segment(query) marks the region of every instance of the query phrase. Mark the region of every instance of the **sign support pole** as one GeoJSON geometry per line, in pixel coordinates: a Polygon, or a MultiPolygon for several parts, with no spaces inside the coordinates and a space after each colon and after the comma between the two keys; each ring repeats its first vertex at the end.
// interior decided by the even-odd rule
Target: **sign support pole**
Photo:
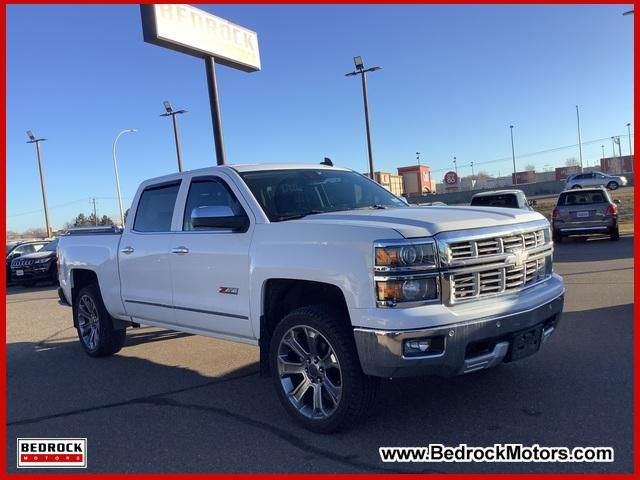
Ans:
{"type": "Polygon", "coordinates": [[[226,165],[226,157],[224,147],[222,123],[218,92],[214,57],[209,56],[205,58],[206,71],[209,97],[216,154],[217,161],[217,165],[226,165]]]}

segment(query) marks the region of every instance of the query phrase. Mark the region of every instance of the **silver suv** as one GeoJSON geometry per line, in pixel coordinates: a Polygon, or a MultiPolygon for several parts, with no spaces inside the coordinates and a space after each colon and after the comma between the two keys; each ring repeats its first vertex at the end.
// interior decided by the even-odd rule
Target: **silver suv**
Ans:
{"type": "Polygon", "coordinates": [[[601,187],[578,190],[564,191],[559,195],[556,207],[552,211],[552,220],[553,241],[560,244],[565,236],[574,235],[602,234],[609,235],[612,240],[619,240],[618,211],[619,200],[612,201],[606,189],[601,187]]]}
{"type": "Polygon", "coordinates": [[[566,189],[572,189],[599,186],[603,186],[610,190],[615,190],[622,186],[626,186],[628,182],[625,176],[620,176],[608,175],[601,172],[594,171],[594,172],[585,173],[573,175],[567,178],[566,185],[566,189]]]}

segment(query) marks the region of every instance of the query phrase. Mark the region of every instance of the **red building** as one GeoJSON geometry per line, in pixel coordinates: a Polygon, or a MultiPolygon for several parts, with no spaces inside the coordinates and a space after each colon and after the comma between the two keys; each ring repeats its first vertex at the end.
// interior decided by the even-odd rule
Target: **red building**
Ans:
{"type": "Polygon", "coordinates": [[[416,165],[412,166],[402,167],[398,168],[398,175],[402,177],[403,181],[404,191],[405,195],[418,195],[424,193],[435,192],[435,182],[432,182],[430,168],[425,165],[416,165]]]}

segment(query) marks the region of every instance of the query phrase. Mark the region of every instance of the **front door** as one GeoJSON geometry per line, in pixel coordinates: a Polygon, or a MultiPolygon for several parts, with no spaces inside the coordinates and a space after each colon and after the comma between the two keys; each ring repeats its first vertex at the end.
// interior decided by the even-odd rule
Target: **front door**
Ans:
{"type": "Polygon", "coordinates": [[[247,216],[249,209],[238,200],[240,196],[233,185],[220,175],[192,176],[186,197],[181,231],[172,232],[171,249],[171,276],[173,280],[173,294],[176,323],[179,327],[208,335],[252,341],[255,337],[249,317],[249,250],[253,225],[247,216]],[[195,210],[204,211],[208,209],[223,210],[240,219],[246,220],[246,226],[239,228],[229,228],[228,222],[217,224],[215,219],[208,219],[206,227],[193,222],[192,215],[195,210]]]}
{"type": "Polygon", "coordinates": [[[172,284],[170,272],[170,248],[172,219],[180,184],[174,182],[144,189],[138,202],[134,219],[129,219],[121,240],[118,253],[121,284],[121,293],[127,314],[141,323],[153,325],[171,326],[175,319],[173,307],[172,284]]]}

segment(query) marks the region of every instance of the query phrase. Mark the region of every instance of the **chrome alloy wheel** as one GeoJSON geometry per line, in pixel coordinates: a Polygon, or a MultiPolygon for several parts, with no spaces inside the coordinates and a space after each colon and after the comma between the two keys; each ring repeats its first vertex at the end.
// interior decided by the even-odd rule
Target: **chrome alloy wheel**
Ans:
{"type": "Polygon", "coordinates": [[[289,329],[281,339],[278,349],[277,365],[281,385],[285,394],[295,408],[304,416],[313,419],[321,419],[329,417],[338,407],[342,393],[342,373],[337,356],[333,348],[326,338],[318,331],[308,326],[299,325],[289,329]]]}
{"type": "Polygon", "coordinates": [[[82,340],[85,345],[88,349],[93,351],[97,348],[99,341],[100,329],[98,311],[93,299],[88,295],[83,295],[80,299],[78,305],[78,323],[82,340]]]}

